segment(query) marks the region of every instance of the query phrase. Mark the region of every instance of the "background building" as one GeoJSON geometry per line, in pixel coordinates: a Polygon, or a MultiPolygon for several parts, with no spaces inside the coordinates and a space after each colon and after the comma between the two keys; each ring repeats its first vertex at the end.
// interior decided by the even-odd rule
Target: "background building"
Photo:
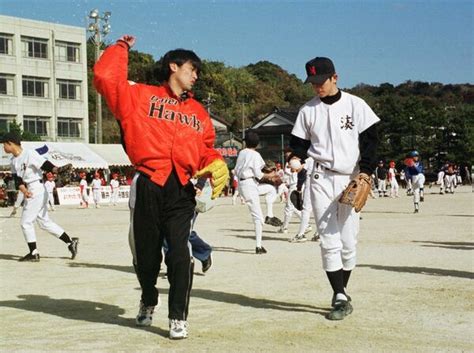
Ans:
{"type": "Polygon", "coordinates": [[[87,78],[86,33],[84,28],[30,20],[14,17],[0,16],[0,130],[7,130],[10,122],[15,121],[22,125],[23,130],[36,134],[46,141],[74,141],[89,142],[87,78]]]}

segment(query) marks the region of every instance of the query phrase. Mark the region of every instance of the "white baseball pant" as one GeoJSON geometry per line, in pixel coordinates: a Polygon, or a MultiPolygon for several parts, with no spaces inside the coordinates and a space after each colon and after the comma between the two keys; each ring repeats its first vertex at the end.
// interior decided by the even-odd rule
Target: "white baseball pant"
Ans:
{"type": "Polygon", "coordinates": [[[420,201],[420,195],[424,186],[425,178],[426,177],[422,174],[417,174],[419,175],[414,175],[412,178],[412,183],[413,191],[414,203],[419,203],[420,201]]]}
{"type": "Polygon", "coordinates": [[[359,216],[351,206],[339,203],[338,200],[352,178],[351,175],[344,175],[323,168],[316,163],[311,176],[311,197],[314,214],[318,231],[320,235],[320,242],[323,270],[332,272],[340,270],[351,271],[356,265],[356,251],[357,237],[359,230],[359,216]]]}
{"type": "Polygon", "coordinates": [[[255,226],[256,246],[261,248],[262,235],[264,219],[260,203],[260,195],[265,195],[265,197],[267,208],[267,216],[271,218],[273,216],[273,204],[277,196],[276,188],[272,185],[268,184],[258,184],[254,177],[239,181],[239,191],[248,206],[255,226]]]}
{"type": "Polygon", "coordinates": [[[21,218],[21,226],[25,239],[29,243],[36,242],[36,235],[34,227],[34,223],[36,220],[40,228],[45,230],[59,238],[64,232],[62,228],[51,220],[48,215],[47,205],[48,201],[48,194],[45,189],[43,184],[38,181],[28,184],[28,191],[32,193],[31,198],[25,198],[25,202],[21,218]]]}

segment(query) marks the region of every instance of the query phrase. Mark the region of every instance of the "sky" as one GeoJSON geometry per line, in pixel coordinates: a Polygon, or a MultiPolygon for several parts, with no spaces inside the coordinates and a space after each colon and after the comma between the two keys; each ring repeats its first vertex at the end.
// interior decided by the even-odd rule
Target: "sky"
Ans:
{"type": "Polygon", "coordinates": [[[183,48],[194,50],[202,59],[220,61],[230,66],[239,67],[265,60],[272,62],[303,80],[306,76],[304,66],[307,61],[317,56],[332,58],[339,76],[338,85],[344,88],[350,88],[361,83],[376,85],[386,82],[397,85],[409,80],[448,83],[474,83],[474,63],[473,59],[474,33],[473,17],[474,11],[474,0],[426,0],[422,1],[410,0],[307,0],[293,1],[273,0],[203,0],[199,1],[123,0],[0,0],[0,14],[82,27],[86,28],[88,12],[96,7],[102,12],[111,11],[111,31],[105,40],[112,42],[125,33],[137,36],[136,50],[151,54],[158,60],[168,49],[183,48]]]}

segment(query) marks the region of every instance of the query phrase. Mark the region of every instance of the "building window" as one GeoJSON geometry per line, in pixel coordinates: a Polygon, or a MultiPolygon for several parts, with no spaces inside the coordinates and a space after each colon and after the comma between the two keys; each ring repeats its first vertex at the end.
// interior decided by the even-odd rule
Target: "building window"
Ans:
{"type": "Polygon", "coordinates": [[[0,95],[7,95],[11,96],[14,95],[14,75],[12,75],[0,73],[0,95]]]}
{"type": "Polygon", "coordinates": [[[58,117],[58,127],[57,125],[58,136],[63,137],[77,137],[77,138],[81,136],[81,126],[82,120],[83,119],[58,117]]]}
{"type": "Polygon", "coordinates": [[[0,54],[13,55],[13,35],[4,33],[0,33],[0,54]]]}
{"type": "Polygon", "coordinates": [[[10,124],[14,122],[15,120],[15,116],[11,115],[1,115],[0,113],[0,133],[4,132],[8,132],[10,129],[10,124]]]}
{"type": "Polygon", "coordinates": [[[81,82],[79,81],[65,80],[57,80],[57,84],[58,98],[65,99],[80,100],[81,98],[81,82]]]}
{"type": "Polygon", "coordinates": [[[48,47],[48,40],[39,38],[27,37],[21,37],[22,47],[22,53],[23,57],[38,58],[43,58],[48,59],[48,52],[47,54],[48,47]]]}
{"type": "Polygon", "coordinates": [[[55,53],[55,59],[58,61],[80,63],[80,44],[67,42],[56,41],[55,44],[56,48],[55,53]]]}
{"type": "Polygon", "coordinates": [[[36,135],[43,136],[48,136],[48,128],[49,118],[45,117],[35,116],[24,116],[23,122],[23,126],[24,130],[36,135]]]}
{"type": "Polygon", "coordinates": [[[22,81],[23,96],[39,97],[44,98],[49,98],[49,86],[48,79],[28,76],[23,76],[22,81]]]}

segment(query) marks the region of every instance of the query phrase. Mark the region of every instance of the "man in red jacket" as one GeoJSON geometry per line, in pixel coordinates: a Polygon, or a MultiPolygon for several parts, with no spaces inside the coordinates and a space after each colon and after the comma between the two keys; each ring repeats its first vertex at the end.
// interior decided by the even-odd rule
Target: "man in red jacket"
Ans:
{"type": "Polygon", "coordinates": [[[228,180],[228,169],[220,154],[214,147],[215,132],[210,118],[203,106],[196,101],[190,91],[198,77],[201,61],[194,52],[182,49],[170,51],[163,58],[163,72],[167,80],[162,86],[136,84],[127,80],[128,62],[128,52],[135,42],[135,37],[126,35],[120,38],[117,43],[107,48],[94,68],[94,84],[99,93],[104,96],[109,107],[121,126],[122,135],[125,150],[138,172],[131,185],[130,207],[131,211],[130,242],[135,270],[142,290],[139,312],[135,322],[140,326],[151,326],[153,310],[159,303],[159,294],[155,286],[161,265],[163,240],[166,239],[169,249],[165,257],[170,285],[169,296],[169,317],[170,339],[185,339],[188,334],[187,316],[193,276],[193,261],[188,246],[188,239],[195,206],[195,189],[190,179],[194,177],[210,176],[213,186],[213,198],[218,197],[228,180]]]}

